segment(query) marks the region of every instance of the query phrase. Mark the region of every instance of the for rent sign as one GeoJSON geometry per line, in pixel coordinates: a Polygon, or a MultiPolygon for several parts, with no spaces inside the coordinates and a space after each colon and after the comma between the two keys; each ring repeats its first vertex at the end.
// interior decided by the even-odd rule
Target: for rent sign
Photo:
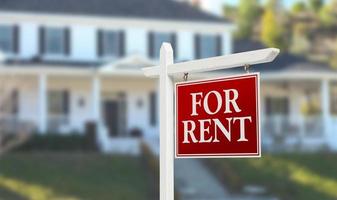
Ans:
{"type": "Polygon", "coordinates": [[[259,74],[256,73],[209,80],[176,83],[176,141],[176,157],[180,158],[185,157],[259,157],[261,153],[259,117],[259,74]]]}

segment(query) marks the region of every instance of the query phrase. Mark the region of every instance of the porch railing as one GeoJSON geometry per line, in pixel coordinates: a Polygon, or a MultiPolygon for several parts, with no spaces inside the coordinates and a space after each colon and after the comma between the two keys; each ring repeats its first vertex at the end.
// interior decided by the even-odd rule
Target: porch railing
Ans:
{"type": "Polygon", "coordinates": [[[27,120],[20,120],[18,116],[10,114],[0,114],[0,126],[1,132],[9,134],[24,133],[22,132],[26,133],[34,131],[36,128],[35,123],[27,120]]]}
{"type": "Polygon", "coordinates": [[[262,130],[265,134],[272,135],[295,136],[306,136],[310,137],[319,136],[323,135],[324,127],[323,119],[319,116],[298,117],[286,116],[267,116],[269,117],[264,117],[262,120],[262,130]]]}
{"type": "Polygon", "coordinates": [[[261,129],[262,133],[262,137],[265,139],[262,144],[267,141],[267,145],[273,150],[278,150],[276,149],[284,150],[284,147],[305,148],[306,143],[317,144],[321,144],[324,139],[324,122],[321,116],[269,116],[262,118],[261,129]]]}
{"type": "Polygon", "coordinates": [[[65,127],[69,125],[69,117],[65,115],[49,115],[48,118],[48,131],[53,132],[62,132],[65,127]]]}

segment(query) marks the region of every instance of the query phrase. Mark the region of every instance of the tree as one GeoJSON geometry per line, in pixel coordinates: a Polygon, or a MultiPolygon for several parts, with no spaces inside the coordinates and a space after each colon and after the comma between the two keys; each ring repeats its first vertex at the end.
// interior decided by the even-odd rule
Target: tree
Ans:
{"type": "Polygon", "coordinates": [[[322,0],[309,0],[309,7],[313,12],[318,13],[322,7],[324,3],[324,1],[322,0]]]}
{"type": "Polygon", "coordinates": [[[292,13],[296,14],[306,11],[307,7],[306,9],[306,4],[304,2],[300,1],[301,2],[297,2],[293,5],[292,9],[292,13]]]}
{"type": "Polygon", "coordinates": [[[276,9],[280,8],[277,5],[277,1],[272,0],[270,1],[269,1],[265,9],[264,13],[262,17],[262,24],[261,41],[266,45],[272,47],[277,47],[283,49],[284,49],[286,45],[285,44],[283,35],[284,31],[283,31],[281,22],[277,19],[276,9]]]}
{"type": "Polygon", "coordinates": [[[260,15],[260,11],[259,2],[258,0],[240,0],[238,11],[238,29],[237,36],[240,38],[248,38],[253,34],[253,30],[260,15]]]}
{"type": "Polygon", "coordinates": [[[332,27],[330,26],[336,25],[337,19],[337,0],[333,0],[330,4],[324,6],[320,9],[319,16],[320,22],[321,22],[323,26],[328,27],[332,27]]]}

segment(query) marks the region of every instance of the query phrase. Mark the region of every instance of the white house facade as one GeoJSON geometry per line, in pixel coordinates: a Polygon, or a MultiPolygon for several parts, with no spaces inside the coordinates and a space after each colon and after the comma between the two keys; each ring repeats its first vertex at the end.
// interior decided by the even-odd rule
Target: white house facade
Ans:
{"type": "MultiPolygon", "coordinates": [[[[0,48],[6,59],[0,63],[0,86],[1,92],[0,103],[4,105],[1,111],[1,123],[7,125],[9,130],[14,130],[29,123],[40,135],[53,133],[64,134],[74,133],[83,134],[88,123],[94,122],[97,127],[97,139],[103,152],[139,153],[140,136],[157,144],[159,135],[158,116],[157,80],[144,77],[141,71],[142,67],[158,64],[160,46],[162,42],[170,42],[174,49],[176,62],[228,54],[235,51],[232,36],[235,26],[227,20],[204,13],[186,4],[171,0],[92,0],[80,1],[26,0],[20,4],[16,1],[0,0],[0,48]]],[[[337,149],[337,73],[327,66],[294,59],[288,60],[281,56],[274,65],[253,67],[253,70],[262,72],[261,99],[263,146],[267,149],[318,149],[322,148],[337,149]]],[[[224,71],[211,75],[219,76],[234,72],[224,71]]]]}
{"type": "Polygon", "coordinates": [[[158,105],[156,80],[147,79],[142,74],[140,68],[157,64],[159,57],[159,49],[162,42],[170,42],[174,47],[176,61],[187,60],[232,53],[232,33],[234,26],[226,20],[204,13],[189,6],[174,1],[158,0],[149,2],[132,0],[124,1],[115,1],[99,0],[62,2],[44,1],[26,1],[22,4],[10,1],[0,1],[0,48],[6,59],[1,63],[0,74],[2,81],[3,102],[9,102],[1,115],[3,124],[13,130],[23,124],[30,124],[39,134],[57,133],[61,134],[84,133],[86,125],[90,122],[96,122],[98,141],[103,151],[116,151],[136,153],[139,145],[139,140],[136,136],[140,135],[146,138],[158,137],[158,105]]]}

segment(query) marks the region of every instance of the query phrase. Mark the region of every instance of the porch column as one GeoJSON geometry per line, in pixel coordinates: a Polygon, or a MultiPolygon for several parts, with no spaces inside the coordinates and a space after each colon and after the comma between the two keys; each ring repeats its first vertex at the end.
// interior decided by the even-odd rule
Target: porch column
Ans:
{"type": "Polygon", "coordinates": [[[329,141],[330,127],[330,118],[331,120],[330,112],[330,92],[329,85],[329,81],[330,80],[324,79],[321,84],[321,94],[322,112],[322,117],[324,129],[324,134],[328,141],[329,141]]]}
{"type": "Polygon", "coordinates": [[[93,120],[97,123],[97,127],[99,125],[101,116],[100,109],[100,105],[101,99],[100,95],[101,87],[100,80],[98,76],[99,75],[94,75],[93,79],[92,80],[92,98],[93,100],[92,104],[92,108],[93,120]]]}
{"type": "Polygon", "coordinates": [[[39,96],[38,94],[39,102],[38,100],[39,110],[39,120],[38,129],[40,133],[46,133],[47,129],[47,125],[48,115],[47,111],[48,105],[47,83],[47,75],[45,74],[41,74],[39,75],[38,88],[39,88],[38,90],[39,96]]]}

